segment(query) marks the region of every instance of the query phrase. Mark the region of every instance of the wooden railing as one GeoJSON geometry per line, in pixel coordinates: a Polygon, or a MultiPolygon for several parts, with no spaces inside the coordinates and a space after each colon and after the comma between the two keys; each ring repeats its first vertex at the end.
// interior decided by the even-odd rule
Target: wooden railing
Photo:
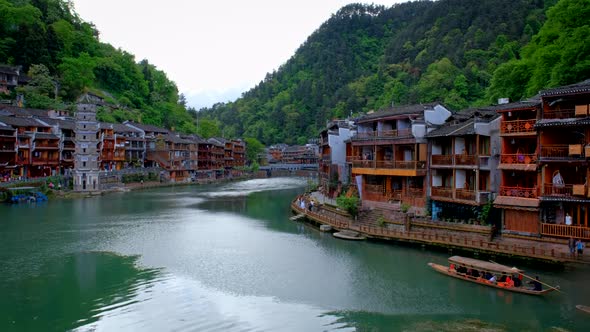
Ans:
{"type": "Polygon", "coordinates": [[[456,199],[458,199],[470,201],[475,201],[476,197],[476,195],[475,191],[466,189],[457,189],[456,192],[456,199]]]}
{"type": "Polygon", "coordinates": [[[431,196],[436,197],[442,197],[449,198],[453,198],[453,190],[452,188],[444,187],[432,187],[431,190],[431,196]]]}
{"type": "Polygon", "coordinates": [[[500,186],[500,193],[499,191],[500,196],[508,196],[522,198],[537,198],[538,196],[538,192],[537,188],[530,188],[516,187],[500,186]]]}
{"type": "Polygon", "coordinates": [[[432,159],[432,165],[453,165],[453,155],[432,155],[431,161],[432,159]]]}
{"type": "Polygon", "coordinates": [[[585,196],[585,184],[544,184],[544,189],[543,196],[555,196],[559,197],[578,196],[585,196]]]}
{"type": "Polygon", "coordinates": [[[385,161],[383,160],[379,161],[371,160],[360,160],[356,159],[351,161],[353,166],[357,168],[375,168],[398,169],[426,169],[426,161],[385,161]]]}
{"type": "Polygon", "coordinates": [[[550,158],[568,158],[569,156],[569,145],[543,145],[545,146],[541,146],[541,157],[550,158]]]}
{"type": "Polygon", "coordinates": [[[537,155],[535,154],[522,154],[518,153],[520,154],[501,154],[500,161],[501,164],[535,164],[537,161],[537,155]]]}
{"type": "Polygon", "coordinates": [[[557,224],[541,223],[541,234],[543,235],[560,237],[569,238],[579,239],[590,240],[590,228],[583,226],[568,225],[562,224],[557,224]]]}
{"type": "Polygon", "coordinates": [[[475,155],[457,154],[453,157],[455,157],[455,164],[458,165],[477,165],[477,156],[475,155]]]}
{"type": "Polygon", "coordinates": [[[543,113],[543,119],[559,119],[574,118],[575,116],[575,108],[571,108],[566,109],[546,110],[543,113]]]}
{"type": "Polygon", "coordinates": [[[530,119],[528,120],[502,121],[501,126],[501,133],[503,134],[524,133],[528,133],[535,132],[534,126],[537,120],[534,119],[530,119]]]}
{"type": "Polygon", "coordinates": [[[388,130],[380,131],[358,132],[352,139],[370,139],[389,138],[404,137],[408,137],[412,135],[411,128],[406,129],[388,130]]]}

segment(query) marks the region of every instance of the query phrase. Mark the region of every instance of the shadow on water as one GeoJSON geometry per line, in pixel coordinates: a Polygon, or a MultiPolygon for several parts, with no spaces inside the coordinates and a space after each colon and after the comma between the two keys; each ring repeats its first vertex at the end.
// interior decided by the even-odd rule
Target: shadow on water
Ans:
{"type": "Polygon", "coordinates": [[[82,252],[49,262],[40,269],[41,274],[1,284],[0,291],[0,331],[63,331],[89,324],[98,320],[110,310],[131,304],[138,288],[146,287],[161,275],[160,269],[141,269],[136,266],[137,256],[124,256],[103,252],[82,252]]]}

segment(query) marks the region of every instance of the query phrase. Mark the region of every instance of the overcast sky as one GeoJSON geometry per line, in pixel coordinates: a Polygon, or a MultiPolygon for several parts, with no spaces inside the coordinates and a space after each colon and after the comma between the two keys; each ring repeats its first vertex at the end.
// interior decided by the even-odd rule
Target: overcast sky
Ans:
{"type": "MultiPolygon", "coordinates": [[[[287,61],[308,36],[340,8],[347,4],[362,1],[328,0],[228,0],[202,1],[176,0],[74,0],[75,9],[82,19],[95,24],[100,33],[100,39],[135,55],[137,61],[145,59],[167,74],[178,86],[181,93],[186,95],[190,106],[197,108],[209,106],[217,102],[232,101],[264,79],[266,73],[271,72],[287,61]]],[[[369,2],[388,6],[408,0],[381,0],[369,2]]]]}

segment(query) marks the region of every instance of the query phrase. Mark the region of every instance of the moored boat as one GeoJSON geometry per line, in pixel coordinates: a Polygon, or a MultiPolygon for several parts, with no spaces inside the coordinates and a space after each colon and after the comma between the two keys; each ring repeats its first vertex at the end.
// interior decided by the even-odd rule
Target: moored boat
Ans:
{"type": "Polygon", "coordinates": [[[581,311],[586,312],[584,313],[590,314],[590,308],[589,306],[581,305],[576,305],[576,308],[581,311]]]}
{"type": "Polygon", "coordinates": [[[438,272],[449,276],[487,286],[514,292],[532,295],[543,295],[559,289],[559,286],[554,287],[541,282],[538,278],[532,278],[524,274],[524,271],[516,268],[503,265],[493,262],[488,262],[466,257],[456,256],[448,258],[450,265],[446,266],[434,263],[428,263],[429,266],[438,272]],[[532,287],[526,287],[522,281],[525,278],[531,280],[527,283],[532,285],[532,287]],[[542,285],[549,286],[543,290],[542,285]]]}

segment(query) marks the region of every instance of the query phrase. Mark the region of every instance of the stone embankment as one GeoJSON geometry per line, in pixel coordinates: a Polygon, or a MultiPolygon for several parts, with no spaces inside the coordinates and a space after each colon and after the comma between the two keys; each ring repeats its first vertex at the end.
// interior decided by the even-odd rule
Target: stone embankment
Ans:
{"type": "Polygon", "coordinates": [[[356,231],[371,239],[390,240],[458,250],[463,250],[493,256],[502,256],[561,264],[566,263],[590,263],[590,257],[585,256],[577,257],[570,255],[566,241],[544,241],[540,239],[531,239],[511,238],[500,236],[492,237],[490,226],[467,225],[443,222],[434,222],[395,210],[373,207],[361,211],[356,219],[351,218],[348,214],[333,207],[331,203],[325,204],[328,200],[315,193],[311,195],[316,203],[311,210],[300,206],[301,199],[308,203],[310,196],[301,196],[294,200],[291,205],[292,210],[298,214],[304,214],[307,220],[320,225],[330,225],[335,231],[344,230],[356,231]]]}

